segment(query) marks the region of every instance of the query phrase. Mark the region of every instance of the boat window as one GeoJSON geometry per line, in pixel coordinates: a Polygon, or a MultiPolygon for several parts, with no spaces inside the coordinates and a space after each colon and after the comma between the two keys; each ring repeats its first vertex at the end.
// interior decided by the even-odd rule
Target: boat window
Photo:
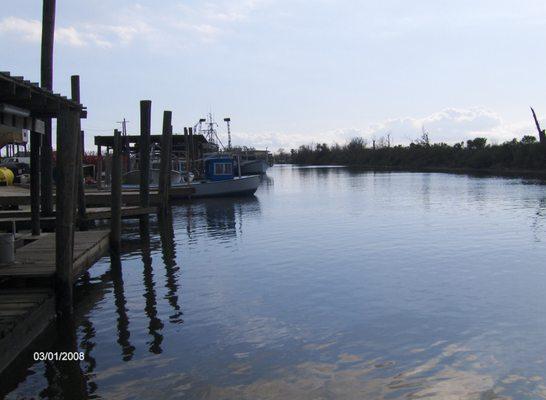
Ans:
{"type": "Polygon", "coordinates": [[[214,174],[217,175],[231,175],[232,173],[232,163],[215,163],[214,166],[214,174]]]}

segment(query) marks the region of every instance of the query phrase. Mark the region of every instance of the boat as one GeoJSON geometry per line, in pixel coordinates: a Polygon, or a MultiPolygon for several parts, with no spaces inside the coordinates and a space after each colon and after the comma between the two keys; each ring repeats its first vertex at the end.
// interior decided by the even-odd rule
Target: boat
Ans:
{"type": "Polygon", "coordinates": [[[272,164],[272,158],[270,153],[266,150],[261,150],[249,149],[245,147],[241,149],[234,149],[229,152],[241,164],[241,171],[242,175],[251,175],[256,174],[263,175],[272,164]]]}
{"type": "Polygon", "coordinates": [[[217,129],[218,125],[213,119],[212,115],[210,112],[207,119],[201,119],[195,127],[207,140],[210,145],[216,147],[212,153],[220,152],[234,158],[237,169],[240,163],[240,170],[242,175],[261,175],[265,174],[268,168],[273,165],[273,158],[268,150],[257,150],[253,148],[246,147],[232,146],[231,139],[230,118],[223,119],[227,124],[227,131],[228,139],[227,146],[224,146],[218,135],[217,129]]]}
{"type": "Polygon", "coordinates": [[[195,179],[191,182],[183,185],[173,185],[173,187],[182,186],[188,186],[193,187],[195,191],[191,196],[196,198],[201,197],[233,196],[252,195],[255,193],[260,183],[260,175],[240,176],[234,176],[235,164],[233,158],[226,155],[219,154],[219,155],[207,157],[204,161],[204,179],[195,179]]]}
{"type": "MultiPolygon", "coordinates": [[[[260,183],[260,175],[241,176],[243,175],[235,176],[234,172],[236,169],[233,157],[224,154],[208,155],[203,161],[204,171],[202,171],[199,178],[195,178],[194,174],[190,172],[171,170],[171,188],[192,187],[195,191],[191,194],[191,198],[212,197],[253,195],[256,191],[260,183]]],[[[130,189],[138,187],[140,180],[140,170],[136,169],[124,175],[124,188],[130,189]]],[[[159,168],[153,168],[158,166],[156,158],[152,158],[151,163],[149,184],[150,188],[158,188],[159,182],[159,168]]],[[[178,165],[185,165],[182,160],[178,165]]]]}

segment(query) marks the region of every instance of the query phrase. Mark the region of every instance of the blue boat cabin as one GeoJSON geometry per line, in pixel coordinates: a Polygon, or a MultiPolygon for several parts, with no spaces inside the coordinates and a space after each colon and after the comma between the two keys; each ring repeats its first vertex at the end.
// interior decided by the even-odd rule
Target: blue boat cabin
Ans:
{"type": "Polygon", "coordinates": [[[234,160],[230,157],[213,157],[205,160],[205,174],[207,179],[214,181],[228,180],[233,179],[234,175],[233,171],[234,169],[234,160]]]}

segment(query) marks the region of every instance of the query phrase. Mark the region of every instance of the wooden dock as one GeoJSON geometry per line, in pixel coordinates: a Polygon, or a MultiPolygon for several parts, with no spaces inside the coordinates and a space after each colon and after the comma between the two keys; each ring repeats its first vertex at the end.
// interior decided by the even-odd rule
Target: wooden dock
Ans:
{"type": "MultiPolygon", "coordinates": [[[[24,229],[29,229],[31,225],[31,210],[24,206],[23,209],[15,210],[0,210],[0,230],[11,232],[14,223],[17,231],[24,229]]],[[[121,219],[130,219],[139,218],[140,216],[150,214],[156,212],[156,207],[125,206],[121,208],[121,219]]],[[[94,207],[87,209],[86,217],[86,221],[104,220],[112,218],[111,208],[107,207],[94,207]]],[[[40,217],[40,224],[42,228],[50,231],[54,230],[56,218],[54,212],[52,216],[44,217],[40,217]]]]}
{"type": "MultiPolygon", "coordinates": [[[[55,233],[43,233],[39,238],[22,247],[17,250],[15,258],[15,263],[7,266],[0,266],[0,280],[5,279],[26,279],[30,278],[53,279],[55,272],[55,233]]],[[[75,280],[107,251],[109,242],[109,231],[103,230],[93,230],[89,231],[75,232],[74,239],[74,257],[72,274],[75,280]]]]}
{"type": "MultiPolygon", "coordinates": [[[[0,288],[0,350],[0,372],[10,364],[49,324],[55,317],[55,298],[52,285],[55,274],[55,233],[46,233],[17,250],[14,264],[6,266],[0,266],[0,282],[20,283],[10,284],[8,288],[0,288]],[[30,279],[39,287],[26,288],[21,287],[30,279]]],[[[109,239],[109,231],[93,231],[75,232],[74,243],[74,266],[72,272],[74,281],[107,252],[109,239]]]]}
{"type": "MultiPolygon", "coordinates": [[[[0,187],[0,207],[23,206],[28,206],[31,202],[30,192],[27,188],[19,186],[10,186],[8,187],[0,187]]],[[[85,199],[87,206],[94,207],[111,206],[112,200],[110,191],[104,190],[100,190],[93,188],[86,188],[85,195],[85,199]]],[[[124,189],[122,192],[122,204],[129,206],[135,206],[140,204],[140,194],[138,189],[124,189]]],[[[169,193],[169,197],[173,200],[189,198],[194,193],[195,189],[191,187],[180,186],[182,187],[171,187],[169,193]]],[[[150,190],[150,205],[156,206],[160,204],[161,196],[157,190],[150,190]]],[[[56,197],[54,192],[53,196],[54,201],[56,197]]]]}

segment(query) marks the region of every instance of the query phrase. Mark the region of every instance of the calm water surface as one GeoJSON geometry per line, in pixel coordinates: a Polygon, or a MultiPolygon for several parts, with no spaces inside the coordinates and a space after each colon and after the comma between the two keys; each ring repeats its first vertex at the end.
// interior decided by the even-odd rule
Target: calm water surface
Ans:
{"type": "Polygon", "coordinates": [[[7,398],[76,398],[135,399],[139,398],[268,399],[374,399],[439,398],[443,399],[546,398],[546,187],[535,181],[442,174],[354,172],[343,168],[302,168],[280,166],[270,169],[255,197],[197,201],[172,208],[172,221],[152,219],[150,233],[141,237],[137,224],[128,228],[121,263],[104,257],[78,285],[76,317],[55,340],[42,344],[40,350],[71,349],[86,352],[86,360],[79,363],[27,362],[25,374],[9,387],[7,398]]]}

